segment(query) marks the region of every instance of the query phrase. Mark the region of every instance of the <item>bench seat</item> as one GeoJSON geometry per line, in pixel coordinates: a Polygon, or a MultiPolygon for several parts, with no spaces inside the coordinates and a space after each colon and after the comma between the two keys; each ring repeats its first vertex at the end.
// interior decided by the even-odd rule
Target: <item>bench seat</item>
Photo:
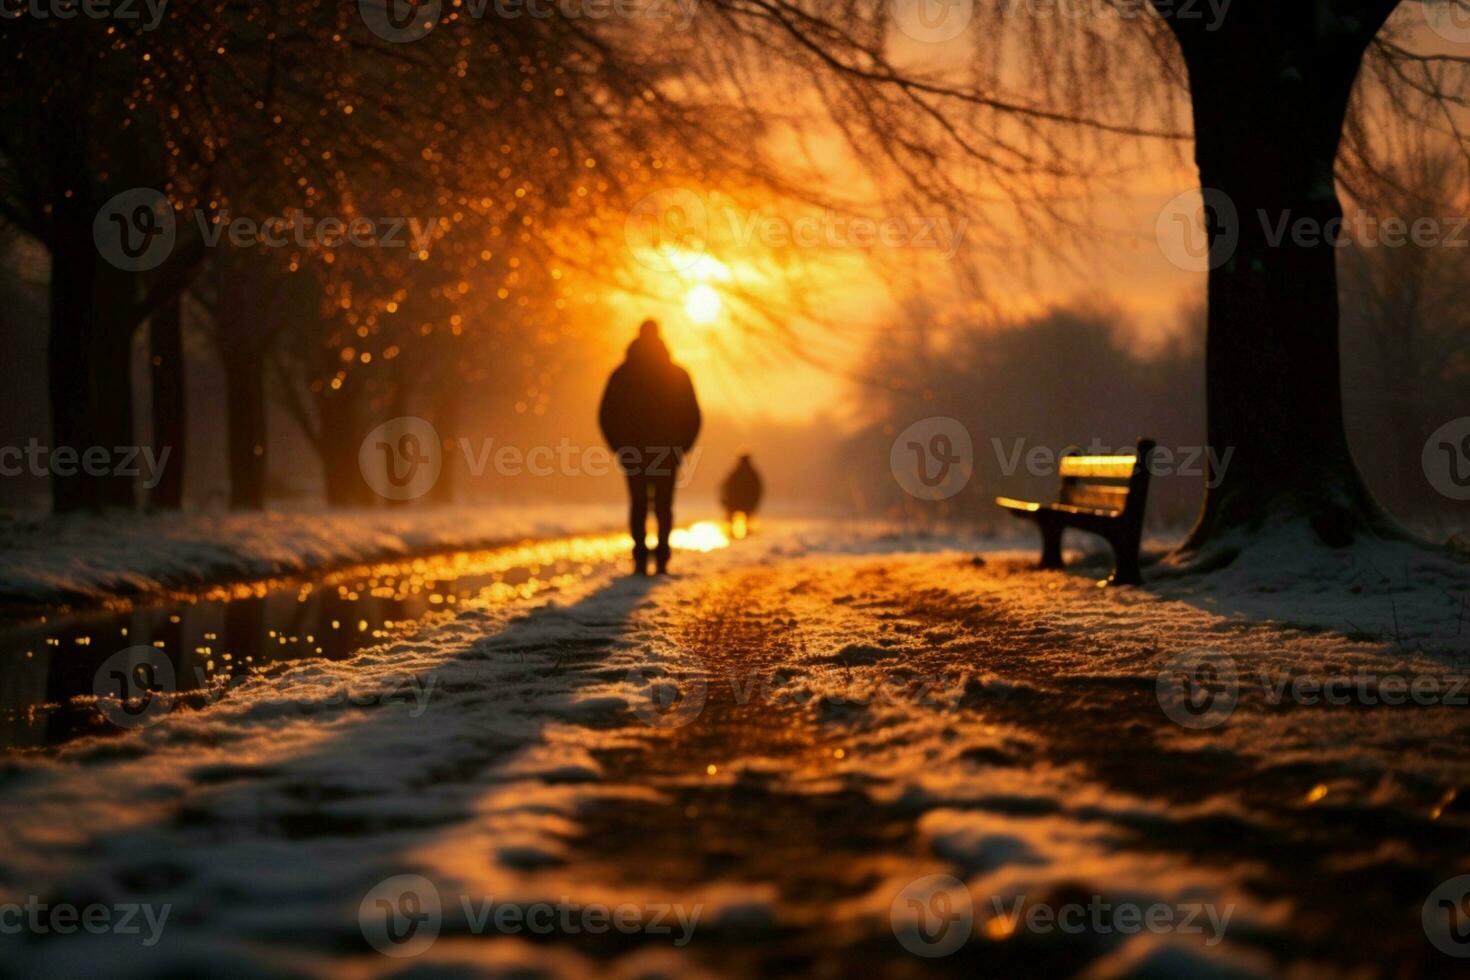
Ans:
{"type": "Polygon", "coordinates": [[[1148,459],[1156,443],[1141,438],[1133,455],[1087,456],[1075,451],[1064,454],[1060,462],[1061,485],[1057,501],[1045,503],[998,496],[995,503],[1016,518],[1034,521],[1043,536],[1041,568],[1062,568],[1061,547],[1062,533],[1067,526],[1104,537],[1112,546],[1116,564],[1108,580],[1110,584],[1141,584],[1138,558],[1149,477],[1148,459]]]}
{"type": "Polygon", "coordinates": [[[1031,513],[1050,511],[1076,516],[1094,516],[1106,519],[1116,519],[1121,516],[1122,510],[1107,510],[1068,504],[1027,502],[1004,497],[997,497],[995,501],[999,506],[1009,510],[1031,513]]]}

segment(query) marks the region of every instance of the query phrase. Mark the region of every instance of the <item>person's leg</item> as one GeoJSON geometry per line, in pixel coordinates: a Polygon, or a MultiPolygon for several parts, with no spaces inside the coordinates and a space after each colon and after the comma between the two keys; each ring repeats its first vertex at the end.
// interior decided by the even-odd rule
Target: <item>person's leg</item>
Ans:
{"type": "Polygon", "coordinates": [[[666,571],[671,552],[670,539],[673,527],[673,497],[675,486],[675,475],[651,477],[654,494],[654,505],[658,528],[658,540],[656,553],[657,567],[660,573],[666,571]]]}
{"type": "Polygon", "coordinates": [[[648,549],[646,543],[649,488],[648,478],[640,474],[628,474],[627,479],[630,502],[630,534],[633,540],[633,553],[635,572],[639,574],[647,574],[648,549]]]}

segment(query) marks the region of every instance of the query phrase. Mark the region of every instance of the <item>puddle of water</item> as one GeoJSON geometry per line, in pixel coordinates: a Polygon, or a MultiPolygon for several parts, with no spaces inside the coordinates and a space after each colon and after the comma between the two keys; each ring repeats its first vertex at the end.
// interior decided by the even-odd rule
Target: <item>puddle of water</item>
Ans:
{"type": "MultiPolygon", "coordinates": [[[[98,694],[116,697],[129,682],[108,663],[117,653],[137,646],[158,649],[172,671],[170,688],[182,703],[202,703],[235,678],[305,658],[341,660],[386,638],[418,629],[467,605],[496,604],[525,598],[588,575],[601,563],[626,560],[630,541],[624,533],[567,538],[353,567],[321,575],[221,586],[194,593],[178,593],[123,609],[93,609],[0,625],[0,750],[24,750],[56,745],[84,735],[104,735],[125,730],[109,719],[118,713],[99,709],[98,694]]],[[[718,526],[705,522],[676,532],[674,545],[685,550],[710,551],[727,543],[718,526]]],[[[139,689],[155,686],[139,677],[139,689]]]]}

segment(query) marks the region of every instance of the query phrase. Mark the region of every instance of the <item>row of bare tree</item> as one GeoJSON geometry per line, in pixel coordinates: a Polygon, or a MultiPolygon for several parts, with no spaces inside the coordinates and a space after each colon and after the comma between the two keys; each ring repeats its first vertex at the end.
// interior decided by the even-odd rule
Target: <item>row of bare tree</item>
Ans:
{"type": "MultiPolygon", "coordinates": [[[[0,46],[0,209],[50,253],[51,438],[55,445],[128,444],[134,426],[126,353],[141,324],[152,323],[159,412],[181,412],[173,312],[184,290],[212,296],[222,352],[229,356],[231,428],[240,505],[260,504],[259,377],[282,349],[310,349],[296,360],[297,379],[317,403],[308,427],[324,445],[338,446],[331,414],[373,364],[343,354],[381,353],[402,296],[398,256],[336,262],[327,254],[282,254],[274,294],[290,275],[315,275],[321,316],[245,324],[267,307],[185,221],[169,261],[145,273],[122,272],[99,258],[92,228],[99,210],[118,190],[150,186],[166,192],[178,216],[277,215],[293,207],[345,217],[376,213],[440,218],[451,258],[428,291],[465,281],[497,297],[508,287],[485,264],[504,263],[503,281],[564,262],[600,275],[626,205],[648,189],[673,183],[744,188],[850,206],[877,198],[1010,215],[993,226],[1066,229],[1077,194],[1125,176],[1112,162],[1120,140],[1165,144],[1192,136],[1201,185],[1227,195],[1242,213],[1297,214],[1326,224],[1342,214],[1333,171],[1367,167],[1381,129],[1354,124],[1369,107],[1447,138],[1462,155],[1469,59],[1427,34],[1419,0],[1235,0],[1219,19],[1184,17],[1184,5],[1156,2],[1157,16],[1116,18],[1035,16],[1011,3],[976,3],[969,58],[932,60],[882,0],[849,0],[820,6],[788,0],[710,0],[687,25],[653,25],[635,18],[477,18],[455,6],[426,37],[406,45],[367,31],[357,5],[323,6],[299,0],[240,6],[200,0],[173,4],[156,30],[95,19],[9,19],[0,46]],[[835,132],[867,166],[871,181],[842,195],[823,182],[811,141],[835,132]],[[215,286],[200,284],[205,265],[216,267],[215,286]]],[[[1246,221],[1230,258],[1209,271],[1205,441],[1237,452],[1209,493],[1193,544],[1198,547],[1277,520],[1305,521],[1326,545],[1393,530],[1364,488],[1347,447],[1342,399],[1336,249],[1276,240],[1246,221]]],[[[130,487],[111,477],[56,480],[56,509],[133,505],[130,487]]],[[[1095,0],[1095,15],[1117,14],[1123,0],[1095,0]]]]}

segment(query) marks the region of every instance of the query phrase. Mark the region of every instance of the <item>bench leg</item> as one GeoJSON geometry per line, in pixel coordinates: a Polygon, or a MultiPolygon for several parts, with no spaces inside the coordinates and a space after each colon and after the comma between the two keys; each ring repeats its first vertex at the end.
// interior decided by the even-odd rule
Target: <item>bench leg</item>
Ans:
{"type": "Polygon", "coordinates": [[[1115,567],[1108,580],[1109,585],[1136,585],[1143,584],[1139,564],[1139,547],[1136,541],[1131,539],[1127,541],[1113,541],[1112,544],[1115,555],[1115,567]]]}
{"type": "Polygon", "coordinates": [[[1039,567],[1045,569],[1060,569],[1064,567],[1063,563],[1061,546],[1063,530],[1063,524],[1052,522],[1041,522],[1039,526],[1043,539],[1042,553],[1039,567]]]}

